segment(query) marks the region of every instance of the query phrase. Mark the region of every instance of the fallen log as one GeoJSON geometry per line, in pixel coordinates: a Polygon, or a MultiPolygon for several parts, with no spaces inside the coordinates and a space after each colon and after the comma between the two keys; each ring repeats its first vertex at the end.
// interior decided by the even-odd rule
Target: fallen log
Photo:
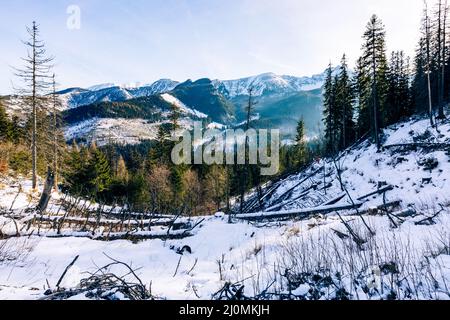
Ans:
{"type": "MultiPolygon", "coordinates": [[[[141,221],[133,220],[125,222],[121,220],[117,220],[103,219],[99,220],[92,218],[74,217],[52,216],[40,216],[37,222],[42,223],[48,222],[53,224],[58,222],[62,226],[65,224],[72,224],[79,225],[83,224],[85,228],[88,227],[107,227],[123,223],[125,226],[146,228],[151,227],[158,227],[156,226],[165,227],[171,225],[173,230],[179,230],[185,228],[189,228],[191,223],[188,221],[182,222],[184,221],[174,222],[173,220],[169,221],[159,221],[145,220],[141,221]]],[[[21,220],[22,224],[34,219],[33,217],[27,217],[21,220]]]]}
{"type": "Polygon", "coordinates": [[[429,151],[434,150],[434,151],[439,150],[447,150],[450,148],[450,144],[448,143],[407,143],[403,144],[395,144],[383,146],[384,149],[399,149],[403,151],[411,150],[424,149],[429,151]]]}
{"type": "Polygon", "coordinates": [[[393,200],[395,201],[388,202],[384,204],[374,207],[372,207],[360,212],[360,215],[369,214],[377,214],[381,211],[385,212],[391,209],[397,208],[401,206],[402,200],[393,200]]]}
{"type": "Polygon", "coordinates": [[[334,198],[324,203],[323,205],[333,205],[340,201],[341,200],[348,195],[345,193],[341,193],[341,194],[334,198]]]}
{"type": "Polygon", "coordinates": [[[237,215],[236,218],[241,220],[254,221],[260,221],[274,219],[278,219],[301,218],[316,214],[323,214],[332,212],[356,209],[360,208],[364,204],[361,202],[357,202],[354,204],[338,205],[318,206],[320,207],[301,209],[288,211],[270,212],[253,213],[247,214],[237,215]]]}
{"type": "Polygon", "coordinates": [[[277,200],[272,203],[270,203],[270,206],[274,206],[285,200],[289,194],[290,194],[297,188],[304,183],[310,179],[315,175],[324,169],[321,166],[319,169],[315,170],[292,187],[286,191],[277,198],[277,200]]]}
{"type": "MultiPolygon", "coordinates": [[[[129,241],[152,240],[158,239],[161,240],[178,240],[190,237],[194,234],[187,230],[183,230],[179,232],[174,232],[169,234],[165,233],[133,232],[123,232],[106,234],[94,234],[94,235],[90,232],[77,232],[63,233],[59,234],[53,233],[42,234],[41,237],[50,238],[88,238],[93,240],[102,241],[129,240],[129,241]]],[[[25,234],[23,236],[30,236],[25,234]]]]}
{"type": "Polygon", "coordinates": [[[368,194],[362,196],[356,199],[359,201],[361,201],[374,195],[381,194],[385,193],[385,192],[393,190],[395,188],[391,185],[388,185],[386,186],[368,194]]]}

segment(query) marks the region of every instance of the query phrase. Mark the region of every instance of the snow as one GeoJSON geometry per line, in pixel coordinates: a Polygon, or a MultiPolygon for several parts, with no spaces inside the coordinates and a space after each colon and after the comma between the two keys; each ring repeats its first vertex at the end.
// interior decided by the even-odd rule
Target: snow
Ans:
{"type": "MultiPolygon", "coordinates": [[[[252,224],[240,219],[233,219],[233,223],[228,223],[228,216],[221,212],[194,218],[194,222],[202,221],[192,232],[192,236],[176,240],[153,239],[134,242],[126,240],[102,241],[73,230],[64,230],[65,237],[55,238],[52,232],[0,241],[0,299],[41,299],[49,283],[53,288],[66,267],[78,254],[79,259],[64,278],[62,287],[74,287],[89,273],[110,262],[108,256],[127,263],[138,269],[137,273],[144,283],[151,286],[153,295],[163,299],[209,299],[227,282],[245,284],[245,295],[258,294],[271,284],[271,290],[309,299],[313,285],[307,278],[289,291],[280,275],[288,269],[294,272],[318,272],[317,266],[332,268],[332,278],[339,271],[342,275],[339,282],[349,290],[352,299],[388,299],[390,274],[381,268],[396,260],[400,275],[407,275],[423,285],[408,299],[450,299],[450,201],[448,191],[450,187],[450,158],[443,149],[426,154],[418,150],[399,153],[389,150],[379,152],[367,141],[345,153],[334,163],[328,160],[321,160],[302,172],[266,186],[274,191],[262,200],[262,214],[275,214],[270,209],[287,212],[304,212],[347,205],[352,203],[335,178],[337,165],[342,168],[342,180],[353,201],[378,189],[378,182],[385,182],[394,188],[386,193],[386,201],[402,200],[398,215],[406,209],[413,208],[418,215],[407,217],[395,229],[386,214],[371,215],[365,214],[363,218],[375,235],[370,237],[360,217],[353,211],[341,211],[340,217],[334,212],[309,216],[304,219],[252,224]],[[340,239],[336,233],[349,234],[341,218],[354,229],[357,234],[366,239],[365,250],[354,252],[349,249],[359,250],[351,239],[340,239]],[[427,172],[419,163],[423,157],[435,157],[439,162],[437,168],[427,172]],[[434,225],[421,225],[420,221],[439,212],[441,204],[444,209],[434,220],[434,225]],[[354,259],[352,266],[357,274],[350,274],[345,260],[354,259]],[[193,253],[178,254],[176,249],[189,246],[193,253]],[[433,178],[429,184],[423,183],[422,178],[433,178]],[[325,184],[332,183],[325,191],[322,184],[325,178],[325,184]],[[11,259],[1,260],[2,254],[11,259]]],[[[428,139],[438,142],[446,141],[450,136],[450,122],[440,123],[440,134],[428,126],[426,118],[413,120],[385,129],[385,145],[416,141],[427,129],[433,133],[428,139]]],[[[31,201],[36,204],[38,193],[33,193],[27,177],[5,178],[0,179],[0,207],[9,208],[21,184],[23,192],[16,200],[14,213],[23,216],[18,222],[25,225],[29,219],[23,211],[31,201]]],[[[383,204],[383,196],[374,195],[361,200],[363,210],[383,204]]],[[[0,216],[0,229],[7,235],[15,230],[10,218],[0,216]]],[[[54,216],[59,195],[54,194],[50,211],[54,216]]],[[[402,299],[407,295],[404,282],[398,293],[402,299]]],[[[157,227],[150,232],[162,235],[166,229],[157,227]]],[[[335,297],[336,292],[328,292],[322,299],[335,297]]],[[[86,299],[82,294],[71,299],[86,299]]],[[[144,230],[135,234],[147,234],[144,230]]]]}
{"type": "Polygon", "coordinates": [[[175,97],[167,93],[166,93],[161,95],[161,96],[164,100],[170,104],[174,105],[178,108],[184,113],[192,115],[198,118],[208,118],[208,115],[194,109],[192,109],[188,107],[178,99],[175,97]]]}
{"type": "Polygon", "coordinates": [[[214,81],[215,86],[219,88],[222,86],[226,89],[226,95],[231,98],[239,96],[248,95],[249,89],[253,87],[253,96],[260,96],[267,94],[293,93],[301,91],[308,91],[321,88],[323,85],[325,78],[325,73],[314,75],[310,77],[299,77],[284,75],[277,75],[273,73],[265,73],[260,75],[233,80],[227,80],[223,81],[219,80],[214,81]]]}
{"type": "MultiPolygon", "coordinates": [[[[96,141],[99,146],[102,146],[112,142],[119,144],[125,144],[134,145],[146,140],[156,140],[159,127],[162,123],[168,123],[169,119],[158,122],[151,122],[144,119],[106,118],[93,118],[75,124],[66,128],[65,133],[65,137],[68,142],[74,139],[86,139],[89,141],[96,141]]],[[[179,119],[180,128],[174,135],[181,136],[184,130],[191,130],[194,125],[194,120],[186,116],[179,119]]],[[[162,113],[167,118],[168,114],[162,113]]]]}
{"type": "Polygon", "coordinates": [[[88,140],[95,140],[100,145],[104,145],[112,141],[113,142],[121,144],[138,144],[145,140],[151,140],[156,138],[158,129],[160,124],[159,122],[152,123],[146,120],[142,119],[107,118],[93,118],[73,125],[69,127],[65,130],[65,137],[68,141],[81,138],[88,138],[88,140]]]}

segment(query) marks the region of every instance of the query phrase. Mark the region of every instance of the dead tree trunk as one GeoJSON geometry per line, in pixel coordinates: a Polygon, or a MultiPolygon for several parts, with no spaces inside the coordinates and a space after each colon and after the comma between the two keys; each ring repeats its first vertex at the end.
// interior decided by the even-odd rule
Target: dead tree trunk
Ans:
{"type": "Polygon", "coordinates": [[[43,213],[47,208],[49,201],[51,197],[51,193],[54,183],[54,173],[49,168],[46,181],[38,206],[36,207],[36,211],[43,213]]]}

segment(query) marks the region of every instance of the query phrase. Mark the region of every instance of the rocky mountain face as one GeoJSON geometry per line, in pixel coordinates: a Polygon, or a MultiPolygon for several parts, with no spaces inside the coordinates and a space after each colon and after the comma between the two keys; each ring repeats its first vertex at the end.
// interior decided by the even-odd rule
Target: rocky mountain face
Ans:
{"type": "MultiPolygon", "coordinates": [[[[113,84],[102,84],[87,88],[69,88],[58,92],[64,119],[67,125],[66,132],[67,139],[78,139],[83,141],[112,139],[121,143],[137,143],[142,140],[153,139],[155,128],[162,122],[168,121],[170,107],[174,104],[181,110],[183,128],[189,128],[193,122],[199,120],[222,127],[238,127],[246,118],[245,109],[248,103],[248,95],[251,87],[255,103],[253,128],[280,129],[283,139],[292,139],[295,135],[295,126],[302,116],[306,123],[307,133],[311,137],[316,135],[322,118],[322,88],[326,73],[306,77],[282,76],[271,73],[267,73],[256,76],[233,80],[213,80],[205,78],[194,81],[188,80],[182,83],[168,79],[161,79],[151,84],[135,87],[126,87],[113,84]]],[[[26,115],[25,106],[12,97],[6,97],[5,100],[9,110],[16,114],[26,115]]]]}

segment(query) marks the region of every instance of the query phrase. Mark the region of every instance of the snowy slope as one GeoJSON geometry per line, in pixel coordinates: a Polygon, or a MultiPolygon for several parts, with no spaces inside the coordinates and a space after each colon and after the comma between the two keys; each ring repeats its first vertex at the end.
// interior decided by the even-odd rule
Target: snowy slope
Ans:
{"type": "MultiPolygon", "coordinates": [[[[400,144],[426,143],[443,144],[450,144],[450,125],[448,121],[439,127],[439,132],[429,127],[429,121],[425,119],[414,119],[410,121],[393,126],[385,130],[384,152],[378,152],[375,146],[366,141],[341,154],[335,163],[329,160],[322,160],[313,164],[306,170],[267,187],[270,192],[263,201],[261,211],[277,211],[302,209],[322,205],[345,194],[338,204],[349,204],[359,198],[377,190],[380,185],[391,185],[394,189],[386,193],[386,201],[401,200],[404,207],[413,206],[429,203],[436,205],[440,203],[447,203],[450,199],[449,191],[450,187],[450,149],[444,146],[431,151],[419,149],[405,150],[389,146],[400,144]],[[340,169],[343,183],[351,197],[346,195],[338,180],[336,166],[340,169]],[[436,168],[427,171],[426,163],[436,161],[436,168]]],[[[383,204],[383,198],[374,196],[364,199],[363,209],[383,204]]],[[[255,195],[251,195],[247,201],[251,203],[255,195]]]]}
{"type": "MultiPolygon", "coordinates": [[[[133,266],[144,283],[150,284],[154,297],[165,299],[211,299],[227,283],[243,285],[244,294],[251,297],[263,293],[266,299],[403,299],[450,299],[450,153],[445,144],[450,142],[450,120],[439,124],[439,132],[429,127],[427,119],[418,118],[385,129],[384,148],[379,152],[367,140],[346,151],[337,161],[321,160],[304,171],[266,186],[261,211],[274,214],[282,210],[300,211],[328,206],[343,206],[353,202],[362,203],[358,213],[354,210],[309,215],[285,221],[250,223],[237,218],[229,225],[228,218],[222,214],[192,218],[193,223],[200,223],[191,237],[177,240],[147,240],[134,243],[124,240],[104,242],[83,237],[73,231],[73,237],[49,238],[41,229],[41,236],[22,237],[0,240],[0,254],[9,259],[0,260],[0,299],[42,299],[48,283],[53,288],[67,265],[79,254],[80,258],[64,279],[62,286],[74,289],[86,275],[111,261],[103,253],[133,266]],[[401,204],[391,211],[365,211],[393,200],[402,200],[401,204]],[[386,192],[386,199],[377,194],[365,196],[378,189],[380,181],[394,188],[386,192]],[[430,149],[391,147],[399,144],[427,143],[430,149]],[[343,183],[348,193],[343,191],[337,178],[336,166],[341,169],[343,183]],[[179,254],[175,248],[190,246],[192,253],[179,254]],[[423,162],[431,157],[438,161],[423,162]],[[430,170],[424,164],[434,164],[430,170]]],[[[22,216],[28,215],[23,211],[33,197],[29,181],[25,179],[1,178],[0,183],[0,207],[9,208],[22,184],[22,191],[16,200],[12,213],[22,216]]],[[[8,217],[0,215],[0,228],[4,234],[14,234],[14,225],[8,217]]],[[[58,215],[58,194],[48,209],[51,214],[58,215]]],[[[16,220],[20,227],[30,219],[16,220]]],[[[72,299],[86,299],[86,295],[77,295],[72,299]]],[[[249,195],[247,205],[251,204],[253,195],[249,195]]],[[[33,202],[38,200],[35,192],[33,202]]],[[[118,273],[127,271],[114,269],[118,273]]]]}
{"type": "MultiPolygon", "coordinates": [[[[65,129],[65,137],[67,141],[76,140],[95,141],[100,147],[112,143],[126,145],[135,145],[147,140],[156,140],[159,127],[162,123],[169,123],[170,121],[166,119],[161,122],[151,122],[147,120],[141,119],[107,118],[94,118],[73,125],[65,129]]],[[[179,124],[180,128],[176,135],[182,136],[183,130],[192,130],[193,128],[195,119],[186,116],[179,119],[179,124]]],[[[219,128],[223,126],[218,124],[219,128]]]]}
{"type": "MultiPolygon", "coordinates": [[[[91,118],[73,123],[67,126],[64,131],[66,140],[70,141],[74,139],[83,141],[95,141],[100,145],[104,145],[109,143],[128,144],[138,144],[143,141],[156,139],[157,133],[161,123],[168,123],[170,116],[169,106],[173,105],[177,107],[180,115],[179,123],[180,127],[178,134],[182,136],[182,130],[192,130],[195,121],[201,121],[208,118],[207,115],[194,109],[188,107],[172,95],[166,93],[159,96],[167,103],[164,110],[154,107],[154,115],[159,115],[159,121],[152,121],[139,118],[105,117],[101,118],[97,117],[91,118]]],[[[216,123],[211,125],[218,128],[225,127],[221,124],[216,123]]]]}
{"type": "Polygon", "coordinates": [[[116,119],[109,118],[103,119],[94,118],[76,124],[69,127],[65,130],[65,137],[68,142],[74,139],[85,139],[88,141],[96,141],[97,144],[101,146],[111,143],[124,144],[137,144],[146,140],[155,140],[160,123],[151,123],[142,119],[124,119],[120,118],[116,119]]]}
{"type": "Polygon", "coordinates": [[[197,118],[208,118],[208,115],[205,114],[199,111],[188,107],[178,99],[175,97],[167,93],[161,95],[162,98],[167,102],[172,105],[174,105],[183,113],[194,116],[197,118]]]}

